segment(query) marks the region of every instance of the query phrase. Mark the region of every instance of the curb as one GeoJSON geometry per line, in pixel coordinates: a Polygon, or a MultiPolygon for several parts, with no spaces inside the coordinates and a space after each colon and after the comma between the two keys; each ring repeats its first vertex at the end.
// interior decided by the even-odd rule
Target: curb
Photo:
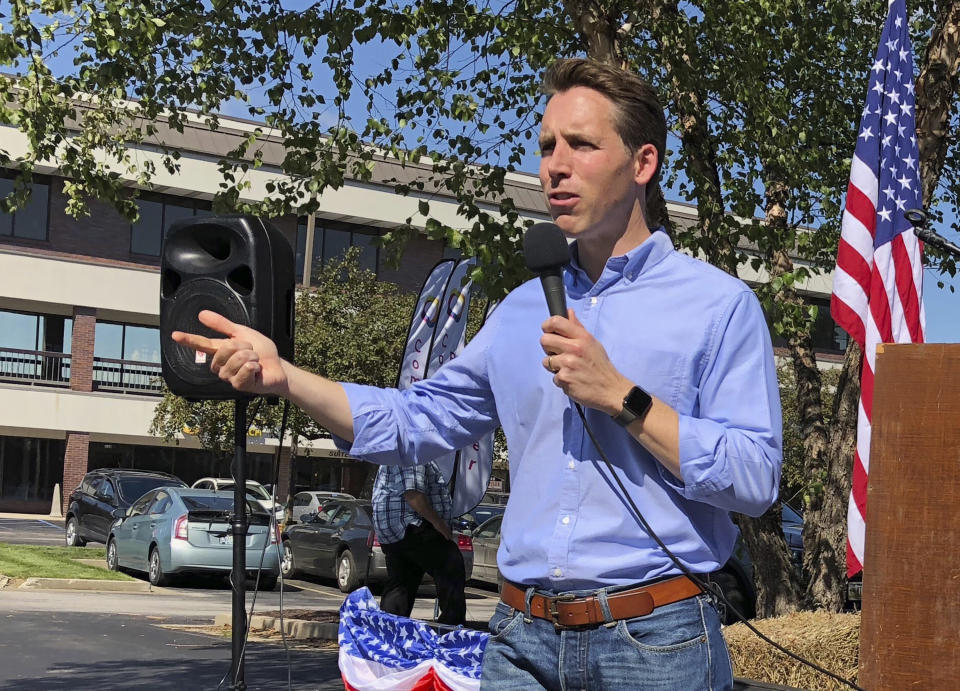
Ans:
{"type": "Polygon", "coordinates": [[[153,587],[147,582],[141,581],[106,580],[92,579],[77,579],[43,578],[33,577],[25,580],[17,589],[32,590],[66,590],[146,593],[165,590],[153,587]]]}
{"type": "MultiPolygon", "coordinates": [[[[258,615],[253,615],[250,620],[250,629],[271,629],[278,632],[282,631],[286,636],[296,639],[318,639],[334,641],[338,640],[339,622],[315,622],[303,620],[284,618],[281,629],[281,618],[258,615]]],[[[232,614],[217,614],[213,625],[218,626],[230,626],[232,622],[232,614]]]]}

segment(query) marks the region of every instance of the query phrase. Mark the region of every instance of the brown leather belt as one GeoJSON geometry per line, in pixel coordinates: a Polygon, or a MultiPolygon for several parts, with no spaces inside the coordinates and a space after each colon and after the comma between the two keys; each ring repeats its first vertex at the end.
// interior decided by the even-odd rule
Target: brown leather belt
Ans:
{"type": "MultiPolygon", "coordinates": [[[[654,583],[608,594],[607,601],[613,620],[628,619],[649,614],[656,608],[696,596],[702,592],[701,588],[686,576],[679,576],[654,583]]],[[[559,628],[570,628],[595,626],[606,622],[599,598],[593,595],[579,597],[565,596],[550,597],[534,593],[530,602],[530,614],[535,617],[551,621],[559,628]]],[[[500,600],[515,610],[526,611],[526,589],[504,580],[500,600]]]]}

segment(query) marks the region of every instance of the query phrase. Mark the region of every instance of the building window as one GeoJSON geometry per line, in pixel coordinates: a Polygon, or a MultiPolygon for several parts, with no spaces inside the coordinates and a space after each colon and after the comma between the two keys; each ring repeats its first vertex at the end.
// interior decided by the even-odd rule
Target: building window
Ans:
{"type": "MultiPolygon", "coordinates": [[[[167,446],[136,445],[115,443],[90,442],[88,454],[88,467],[93,468],[105,467],[167,472],[178,477],[190,485],[204,477],[229,478],[231,458],[206,450],[167,446]]],[[[273,454],[261,453],[248,453],[247,458],[247,478],[266,484],[273,482],[273,454]]]]}
{"type": "MultiPolygon", "coordinates": [[[[818,309],[817,317],[815,321],[812,336],[814,351],[836,354],[841,354],[845,352],[849,342],[849,335],[835,323],[830,314],[830,307],[829,298],[808,297],[804,298],[807,304],[816,305],[818,309]]],[[[771,329],[773,347],[787,347],[788,343],[785,339],[777,334],[771,329]]],[[[768,324],[772,325],[768,316],[768,324]]]]}
{"type": "Polygon", "coordinates": [[[111,389],[132,393],[157,394],[161,389],[160,346],[159,328],[97,321],[95,330],[93,378],[96,389],[111,389]]]}
{"type": "MultiPolygon", "coordinates": [[[[65,440],[32,438],[17,436],[0,436],[0,511],[15,512],[46,513],[50,510],[55,485],[63,483],[63,463],[65,448],[65,440]]],[[[71,492],[71,488],[63,488],[67,492],[71,492]]]]}
{"type": "Polygon", "coordinates": [[[36,351],[46,351],[60,353],[70,353],[72,334],[72,319],[68,317],[32,314],[0,310],[0,348],[6,348],[36,351]]]}
{"type": "MultiPolygon", "coordinates": [[[[31,186],[32,190],[31,196],[25,207],[11,213],[0,213],[0,236],[7,236],[25,239],[46,241],[47,237],[49,214],[49,182],[33,182],[31,186]]],[[[5,197],[11,194],[14,188],[14,180],[7,178],[0,178],[0,197],[5,197]]]]}
{"type": "MultiPolygon", "coordinates": [[[[315,223],[312,255],[313,259],[312,264],[315,270],[329,261],[342,257],[346,250],[351,247],[361,247],[359,262],[361,267],[376,274],[378,270],[378,248],[374,243],[379,234],[377,229],[360,225],[317,218],[315,223]]],[[[296,252],[296,273],[298,282],[302,282],[304,273],[306,242],[306,221],[302,219],[298,225],[296,252]]]]}
{"type": "Polygon", "coordinates": [[[94,355],[98,357],[128,360],[153,363],[160,363],[160,345],[159,328],[153,327],[97,321],[96,325],[94,349],[94,355]]]}
{"type": "Polygon", "coordinates": [[[210,215],[210,203],[206,201],[149,194],[145,194],[136,200],[139,211],[139,219],[131,225],[130,253],[153,256],[160,256],[162,241],[171,224],[182,219],[210,215]]]}

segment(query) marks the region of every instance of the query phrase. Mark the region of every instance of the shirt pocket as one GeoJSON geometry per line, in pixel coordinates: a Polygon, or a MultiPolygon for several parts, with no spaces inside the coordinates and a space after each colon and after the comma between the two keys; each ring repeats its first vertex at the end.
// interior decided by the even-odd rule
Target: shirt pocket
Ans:
{"type": "Polygon", "coordinates": [[[631,342],[626,341],[608,349],[608,354],[613,365],[622,374],[647,392],[677,409],[690,393],[692,376],[689,370],[689,359],[685,353],[675,350],[651,348],[635,341],[631,342]]]}

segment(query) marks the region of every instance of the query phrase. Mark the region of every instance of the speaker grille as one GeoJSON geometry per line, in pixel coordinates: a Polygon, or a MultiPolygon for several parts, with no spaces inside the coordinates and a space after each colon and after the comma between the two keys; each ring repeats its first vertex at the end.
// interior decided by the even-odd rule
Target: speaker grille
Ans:
{"type": "MultiPolygon", "coordinates": [[[[174,331],[193,333],[213,338],[225,337],[202,325],[196,317],[201,310],[211,310],[221,314],[233,322],[249,326],[253,322],[245,306],[233,291],[220,281],[211,279],[197,279],[192,282],[191,290],[171,299],[169,308],[161,311],[161,333],[167,335],[174,331]]],[[[162,341],[164,375],[169,386],[176,392],[175,382],[168,375],[169,368],[185,382],[191,385],[208,385],[220,382],[219,378],[209,370],[209,360],[198,364],[195,351],[164,337],[162,341]]]]}

